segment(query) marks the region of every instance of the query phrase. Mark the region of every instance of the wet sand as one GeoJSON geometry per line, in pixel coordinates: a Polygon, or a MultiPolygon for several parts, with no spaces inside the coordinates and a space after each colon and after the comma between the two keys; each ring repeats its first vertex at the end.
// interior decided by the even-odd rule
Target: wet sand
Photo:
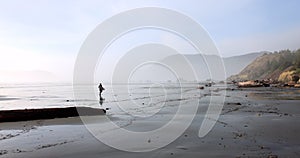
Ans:
{"type": "MultiPolygon", "coordinates": [[[[300,119],[300,100],[295,99],[299,94],[299,89],[261,88],[251,88],[239,89],[231,87],[235,89],[227,91],[225,104],[221,115],[213,129],[203,138],[198,138],[198,132],[208,105],[210,93],[207,90],[201,99],[197,114],[189,128],[174,142],[163,148],[149,152],[143,153],[136,153],[124,152],[107,146],[99,141],[87,130],[78,117],[59,119],[6,123],[0,123],[0,157],[60,157],[79,158],[83,157],[87,158],[102,157],[172,157],[267,157],[273,155],[280,157],[299,157],[300,155],[300,119]]],[[[130,124],[125,128],[138,131],[147,128],[142,124],[147,124],[148,128],[160,126],[160,121],[159,117],[166,118],[169,114],[166,112],[155,118],[146,119],[137,124],[130,124]]],[[[211,90],[217,95],[220,89],[211,86],[211,90]]]]}

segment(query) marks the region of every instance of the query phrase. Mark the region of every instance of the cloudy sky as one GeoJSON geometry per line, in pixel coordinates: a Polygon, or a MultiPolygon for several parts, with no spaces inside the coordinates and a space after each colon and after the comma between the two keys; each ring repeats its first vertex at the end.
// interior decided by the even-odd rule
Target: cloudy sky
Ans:
{"type": "MultiPolygon", "coordinates": [[[[85,1],[73,0],[28,0],[24,1],[18,0],[0,0],[0,76],[4,76],[10,74],[27,71],[43,71],[48,72],[59,79],[68,81],[72,80],[72,76],[74,65],[79,48],[90,32],[99,24],[113,15],[125,11],[135,8],[144,7],[159,7],[172,9],[191,17],[205,28],[219,49],[221,56],[231,56],[266,50],[271,51],[285,49],[295,49],[300,48],[300,16],[299,11],[300,1],[296,0],[289,0],[285,1],[279,0],[226,0],[222,1],[216,0],[207,1],[191,0],[122,0],[89,0],[85,1]]],[[[148,33],[145,31],[138,34],[133,34],[127,37],[127,39],[148,40],[155,40],[155,38],[173,38],[161,32],[148,33]],[[155,35],[159,35],[156,37],[150,37],[155,35]]]]}

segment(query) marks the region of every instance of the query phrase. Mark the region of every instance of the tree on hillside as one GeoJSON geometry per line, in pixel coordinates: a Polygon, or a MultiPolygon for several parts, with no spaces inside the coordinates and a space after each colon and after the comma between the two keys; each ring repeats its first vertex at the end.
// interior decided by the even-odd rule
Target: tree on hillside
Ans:
{"type": "Polygon", "coordinates": [[[298,49],[295,53],[295,66],[298,68],[300,68],[300,49],[298,49]]]}

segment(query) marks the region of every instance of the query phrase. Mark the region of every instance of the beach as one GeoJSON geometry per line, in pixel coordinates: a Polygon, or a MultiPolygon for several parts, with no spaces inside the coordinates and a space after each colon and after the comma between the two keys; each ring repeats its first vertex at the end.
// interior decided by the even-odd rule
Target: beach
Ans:
{"type": "MultiPolygon", "coordinates": [[[[164,107],[161,111],[150,117],[146,117],[142,119],[138,119],[120,111],[113,99],[108,96],[113,93],[108,92],[103,95],[107,98],[101,105],[93,100],[87,100],[89,105],[93,103],[108,109],[107,116],[101,116],[97,117],[97,123],[105,124],[104,118],[102,123],[100,117],[108,117],[121,128],[134,131],[143,131],[152,130],[160,127],[171,119],[178,108],[176,105],[180,103],[187,106],[191,104],[196,100],[199,100],[198,110],[191,124],[183,134],[178,137],[175,141],[164,147],[148,152],[127,152],[115,149],[106,145],[94,137],[82,122],[79,117],[61,118],[45,120],[38,120],[18,122],[9,122],[0,123],[0,157],[18,158],[19,157],[59,157],[70,158],[83,157],[87,158],[102,157],[204,157],[270,157],[274,156],[283,157],[299,157],[300,153],[300,127],[298,126],[300,122],[300,89],[292,88],[261,87],[253,88],[238,88],[232,84],[227,87],[223,85],[215,85],[202,89],[198,89],[196,84],[190,84],[184,88],[184,91],[189,93],[182,98],[177,98],[177,92],[175,95],[174,86],[166,90],[169,91],[167,99],[163,100],[163,95],[161,89],[154,89],[153,96],[143,97],[144,93],[143,88],[147,90],[147,85],[139,86],[141,89],[132,90],[137,93],[138,97],[132,96],[138,102],[145,103],[150,101],[158,103],[162,100],[167,104],[155,106],[146,106],[141,109],[150,111],[149,115],[156,112],[157,108],[164,107]],[[213,128],[209,133],[202,138],[198,137],[198,132],[209,104],[211,96],[222,96],[226,99],[220,116],[213,128]]],[[[143,110],[136,108],[130,108],[130,99],[127,100],[125,96],[119,95],[121,100],[119,105],[134,115],[143,114],[143,110]]],[[[187,124],[183,120],[177,124],[187,124]]],[[[124,143],[135,143],[134,139],[130,142],[121,142],[124,143]]],[[[88,116],[92,121],[94,116],[88,116]]],[[[152,143],[149,138],[148,143],[152,143]]],[[[64,100],[69,98],[61,98],[64,100]]]]}

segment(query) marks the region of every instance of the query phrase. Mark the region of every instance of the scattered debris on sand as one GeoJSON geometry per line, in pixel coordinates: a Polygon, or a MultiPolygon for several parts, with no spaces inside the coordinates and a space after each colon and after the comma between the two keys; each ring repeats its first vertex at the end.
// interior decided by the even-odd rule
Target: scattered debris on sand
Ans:
{"type": "Polygon", "coordinates": [[[239,102],[227,102],[229,103],[225,103],[228,105],[243,105],[239,102]]]}
{"type": "Polygon", "coordinates": [[[278,156],[276,155],[269,155],[268,158],[278,158],[278,156]]]}
{"type": "Polygon", "coordinates": [[[45,145],[41,145],[37,147],[36,146],[36,150],[48,148],[56,146],[65,144],[73,142],[74,141],[64,141],[60,143],[50,144],[45,145]]]}
{"type": "Polygon", "coordinates": [[[198,86],[197,88],[202,90],[203,89],[205,88],[202,86],[198,86]]]}
{"type": "Polygon", "coordinates": [[[6,150],[0,150],[0,156],[3,155],[7,154],[9,152],[6,150]]]}
{"type": "Polygon", "coordinates": [[[241,133],[233,132],[234,136],[234,139],[242,138],[243,137],[248,135],[245,133],[241,133]]]}

